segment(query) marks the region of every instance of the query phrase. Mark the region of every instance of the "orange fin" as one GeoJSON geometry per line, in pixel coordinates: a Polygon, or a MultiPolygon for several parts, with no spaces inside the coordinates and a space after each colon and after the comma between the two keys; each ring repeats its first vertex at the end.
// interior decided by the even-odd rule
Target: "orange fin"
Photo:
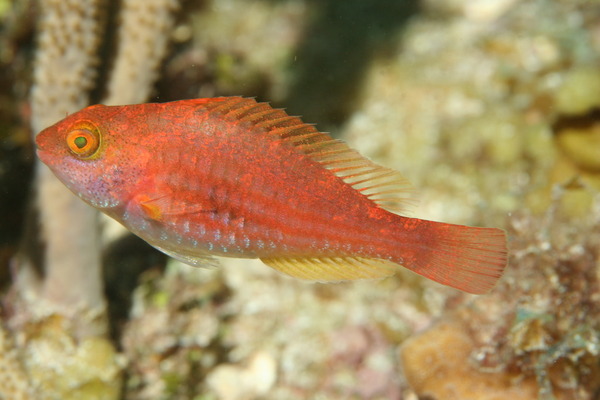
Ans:
{"type": "Polygon", "coordinates": [[[200,203],[190,203],[178,200],[176,202],[171,196],[165,195],[152,196],[144,194],[136,196],[135,200],[146,217],[146,218],[158,221],[162,220],[166,216],[184,215],[201,212],[210,212],[215,210],[204,209],[200,203]]]}
{"type": "Polygon", "coordinates": [[[442,284],[473,294],[482,294],[492,289],[501,276],[507,264],[507,251],[506,236],[504,230],[493,228],[482,228],[440,223],[431,226],[431,246],[423,243],[422,260],[416,260],[414,266],[405,265],[410,269],[417,273],[442,284]]]}
{"type": "Polygon", "coordinates": [[[410,184],[400,173],[376,164],[349,147],[345,143],[317,130],[313,125],[305,123],[298,117],[290,116],[282,109],[273,109],[268,103],[257,103],[253,98],[231,97],[216,102],[204,104],[204,108],[217,112],[237,123],[248,123],[258,128],[264,129],[269,135],[275,135],[283,141],[294,147],[339,177],[369,199],[388,210],[396,212],[403,212],[408,207],[414,205],[414,200],[410,198],[413,191],[410,184]]]}
{"type": "Polygon", "coordinates": [[[384,260],[373,259],[354,257],[330,257],[308,258],[273,257],[275,258],[260,258],[267,265],[279,271],[291,276],[302,279],[321,282],[325,282],[349,280],[382,278],[392,275],[398,270],[398,265],[384,260]]]}

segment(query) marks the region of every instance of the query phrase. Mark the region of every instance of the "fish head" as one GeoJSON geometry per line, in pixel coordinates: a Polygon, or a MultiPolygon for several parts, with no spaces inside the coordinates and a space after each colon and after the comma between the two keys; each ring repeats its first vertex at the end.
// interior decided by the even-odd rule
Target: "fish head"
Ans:
{"type": "Polygon", "coordinates": [[[150,157],[149,152],[135,145],[135,128],[130,138],[126,135],[127,127],[120,126],[127,120],[119,115],[121,108],[99,105],[86,108],[41,131],[36,137],[37,155],[70,190],[89,204],[104,211],[124,206],[130,195],[131,186],[141,179],[145,164],[150,157]]]}

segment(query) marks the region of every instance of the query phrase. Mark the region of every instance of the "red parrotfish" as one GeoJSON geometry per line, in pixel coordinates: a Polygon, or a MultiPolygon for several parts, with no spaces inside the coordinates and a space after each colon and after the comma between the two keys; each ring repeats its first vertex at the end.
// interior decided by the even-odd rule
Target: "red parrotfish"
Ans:
{"type": "Polygon", "coordinates": [[[406,204],[407,181],[398,173],[373,163],[343,143],[279,109],[242,97],[220,97],[162,103],[119,106],[93,105],[73,114],[39,133],[36,140],[38,156],[69,189],[90,205],[100,210],[161,251],[188,264],[200,266],[214,264],[213,256],[259,258],[267,265],[286,274],[303,279],[323,282],[385,277],[394,274],[402,266],[437,282],[471,293],[480,294],[492,289],[508,262],[505,232],[495,228],[480,228],[429,221],[395,214],[406,204]]]}

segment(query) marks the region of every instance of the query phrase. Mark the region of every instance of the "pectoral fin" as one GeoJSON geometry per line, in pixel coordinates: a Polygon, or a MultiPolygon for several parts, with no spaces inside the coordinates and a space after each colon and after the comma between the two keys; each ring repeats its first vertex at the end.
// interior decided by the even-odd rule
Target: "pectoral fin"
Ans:
{"type": "Polygon", "coordinates": [[[215,210],[203,207],[203,205],[195,202],[193,203],[183,200],[176,199],[172,196],[166,195],[153,195],[143,194],[137,196],[135,200],[143,214],[146,218],[158,221],[162,221],[165,217],[174,216],[180,216],[202,212],[214,212],[215,210]]]}

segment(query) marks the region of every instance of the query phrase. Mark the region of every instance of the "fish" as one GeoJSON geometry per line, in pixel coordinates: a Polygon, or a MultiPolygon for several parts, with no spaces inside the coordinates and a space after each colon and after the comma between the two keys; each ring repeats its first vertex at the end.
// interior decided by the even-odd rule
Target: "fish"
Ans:
{"type": "Polygon", "coordinates": [[[483,294],[493,288],[507,265],[506,232],[497,228],[472,227],[432,221],[404,216],[409,201],[410,184],[400,173],[372,162],[343,142],[267,103],[244,97],[217,97],[119,106],[92,105],[72,114],[36,135],[37,155],[68,188],[85,202],[121,223],[130,231],[169,256],[194,266],[217,265],[215,257],[258,258],[265,264],[285,274],[308,281],[329,282],[389,277],[403,267],[439,283],[473,294],[483,294]]]}

